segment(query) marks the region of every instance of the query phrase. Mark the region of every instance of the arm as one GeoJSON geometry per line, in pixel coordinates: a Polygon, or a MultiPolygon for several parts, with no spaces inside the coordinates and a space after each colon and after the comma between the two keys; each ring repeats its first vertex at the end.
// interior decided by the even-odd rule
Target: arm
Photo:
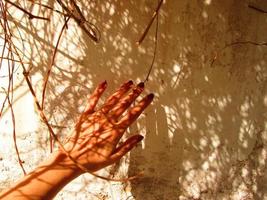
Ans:
{"type": "MultiPolygon", "coordinates": [[[[99,85],[88,100],[88,105],[85,110],[81,115],[75,127],[75,130],[64,146],[69,153],[71,157],[88,170],[94,172],[114,163],[127,153],[144,138],[140,135],[135,135],[128,138],[125,142],[118,146],[119,141],[125,131],[138,117],[153,100],[153,94],[148,95],[142,99],[139,103],[134,106],[129,108],[133,102],[142,92],[144,88],[143,82],[134,87],[132,81],[125,83],[112,95],[108,98],[101,108],[95,111],[96,104],[106,88],[107,85],[105,81],[99,85]],[[127,110],[129,111],[123,116],[121,115],[127,110]]],[[[55,152],[45,161],[38,166],[35,170],[24,177],[12,187],[0,194],[0,199],[14,199],[18,200],[27,199],[52,199],[64,186],[77,177],[85,172],[77,167],[64,152],[60,150],[55,152]]]]}

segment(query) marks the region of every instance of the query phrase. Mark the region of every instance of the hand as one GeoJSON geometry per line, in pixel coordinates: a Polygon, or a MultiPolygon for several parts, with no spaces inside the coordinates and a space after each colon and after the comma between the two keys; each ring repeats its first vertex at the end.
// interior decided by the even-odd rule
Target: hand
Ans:
{"type": "Polygon", "coordinates": [[[95,110],[97,102],[105,90],[107,86],[106,82],[101,83],[92,94],[88,101],[88,105],[85,110],[81,115],[75,127],[75,130],[64,146],[65,147],[53,153],[49,158],[45,160],[35,169],[30,173],[25,176],[10,188],[0,194],[0,199],[51,199],[67,184],[81,174],[85,172],[94,172],[118,161],[124,155],[132,149],[139,142],[144,138],[140,135],[135,135],[127,139],[125,142],[118,146],[119,141],[125,131],[138,117],[153,100],[153,94],[149,94],[133,107],[129,108],[135,99],[141,94],[144,89],[143,82],[134,87],[131,80],[121,86],[114,94],[110,96],[102,106],[97,110],[95,110]],[[123,115],[124,111],[127,114],[123,115]]]}
{"type": "MultiPolygon", "coordinates": [[[[81,115],[75,127],[75,131],[64,146],[74,160],[75,160],[80,164],[87,168],[91,172],[93,172],[103,168],[116,162],[142,140],[143,136],[139,135],[135,135],[129,138],[123,143],[121,145],[117,146],[126,129],[131,125],[152,101],[154,96],[153,94],[149,94],[133,107],[129,108],[130,106],[135,100],[144,90],[144,83],[141,83],[134,87],[132,80],[127,82],[123,84],[114,94],[110,96],[102,106],[97,110],[95,110],[97,103],[107,86],[106,82],[101,83],[96,89],[88,100],[88,104],[85,110],[81,115]],[[127,111],[127,113],[123,116],[121,115],[127,111]]],[[[73,164],[71,160],[67,160],[66,164],[70,165],[73,164]]]]}

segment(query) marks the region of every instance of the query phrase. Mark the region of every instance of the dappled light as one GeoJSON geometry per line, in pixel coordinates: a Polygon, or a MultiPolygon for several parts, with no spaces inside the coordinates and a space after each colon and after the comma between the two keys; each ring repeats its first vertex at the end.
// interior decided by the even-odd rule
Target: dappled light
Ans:
{"type": "MultiPolygon", "coordinates": [[[[267,154],[267,62],[266,13],[253,9],[248,4],[267,11],[267,4],[263,1],[216,1],[212,0],[194,1],[164,1],[158,13],[142,42],[138,44],[158,5],[158,1],[147,0],[111,1],[76,1],[86,21],[83,28],[73,16],[66,22],[68,17],[57,1],[12,1],[34,15],[46,19],[30,18],[26,13],[3,1],[7,6],[9,14],[8,20],[14,44],[17,48],[39,102],[44,101],[42,109],[51,127],[62,142],[69,136],[78,117],[84,110],[88,97],[99,83],[106,80],[109,87],[99,102],[100,106],[108,96],[125,81],[132,80],[136,83],[145,81],[144,95],[138,98],[135,104],[148,93],[153,92],[155,96],[153,102],[127,131],[122,140],[136,134],[144,135],[144,140],[118,163],[99,172],[100,176],[116,179],[123,179],[143,173],[138,179],[124,182],[115,182],[103,180],[88,174],[82,175],[63,189],[55,199],[110,199],[135,200],[177,199],[181,200],[198,199],[231,199],[235,200],[267,198],[266,178],[267,154]],[[45,95],[43,95],[44,83],[51,65],[51,71],[47,83],[45,95]],[[92,35],[97,34],[96,41],[84,29],[88,29],[92,35]]],[[[13,92],[10,96],[15,114],[17,143],[23,165],[28,172],[49,154],[51,142],[49,130],[43,121],[25,80],[25,72],[22,68],[18,55],[14,54],[13,62],[8,61],[8,51],[4,50],[0,71],[0,103],[3,107],[0,118],[0,169],[0,191],[7,187],[22,174],[12,139],[12,115],[10,105],[4,102],[9,87],[10,69],[13,69],[13,92]]],[[[0,48],[2,53],[4,42],[4,30],[0,29],[0,48]]],[[[57,143],[53,141],[52,147],[57,148],[57,143]]]]}

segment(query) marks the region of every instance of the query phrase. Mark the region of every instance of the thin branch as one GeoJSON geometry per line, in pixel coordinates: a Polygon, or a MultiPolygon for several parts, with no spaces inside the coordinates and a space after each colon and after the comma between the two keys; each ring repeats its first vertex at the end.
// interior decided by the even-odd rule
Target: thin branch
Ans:
{"type": "Polygon", "coordinates": [[[153,22],[158,14],[164,0],[160,0],[160,2],[159,2],[157,7],[152,16],[152,17],[143,33],[140,38],[137,42],[137,45],[140,45],[146,36],[153,22]]]}
{"type": "Polygon", "coordinates": [[[48,9],[52,11],[62,15],[65,16],[69,16],[69,15],[58,10],[54,9],[54,8],[44,4],[38,2],[34,2],[34,4],[48,9]]]}
{"type": "Polygon", "coordinates": [[[154,41],[155,39],[154,49],[152,61],[146,77],[144,81],[145,82],[147,82],[149,79],[149,77],[153,68],[156,56],[157,49],[158,43],[158,35],[159,19],[159,15],[157,15],[156,23],[156,27],[154,41]]]}
{"type": "Polygon", "coordinates": [[[12,2],[8,0],[5,0],[5,1],[15,7],[23,12],[29,16],[29,19],[38,19],[45,20],[49,21],[51,19],[44,17],[42,17],[34,15],[25,9],[12,2]]]}
{"type": "MultiPolygon", "coordinates": [[[[5,34],[4,35],[4,43],[2,53],[2,57],[4,54],[7,43],[8,35],[6,34],[7,32],[7,23],[6,10],[6,6],[4,6],[3,2],[0,2],[2,15],[3,23],[1,19],[0,22],[0,23],[3,29],[5,34]]],[[[7,99],[8,96],[6,95],[4,100],[2,104],[2,106],[0,112],[0,117],[1,117],[6,103],[7,99]]],[[[2,58],[0,64],[0,68],[1,70],[2,64],[3,59],[2,58]]],[[[10,85],[10,81],[9,79],[9,83],[10,85]]]]}
{"type": "MultiPolygon", "coordinates": [[[[47,74],[45,78],[43,89],[42,96],[41,108],[43,111],[44,107],[44,102],[45,98],[46,88],[48,81],[49,77],[51,73],[52,68],[54,64],[57,51],[60,41],[61,38],[64,30],[67,26],[68,20],[69,22],[70,17],[68,17],[65,22],[62,28],[58,38],[57,41],[56,45],[54,49],[51,62],[48,68],[48,70],[47,74]]],[[[53,138],[51,134],[50,135],[50,150],[51,154],[53,150],[53,138]]]]}
{"type": "Polygon", "coordinates": [[[257,11],[263,13],[267,14],[267,11],[264,10],[260,8],[253,6],[255,5],[248,4],[248,7],[257,11]]]}
{"type": "Polygon", "coordinates": [[[9,97],[9,96],[8,92],[6,95],[7,95],[8,102],[10,109],[12,118],[13,130],[13,139],[16,152],[19,164],[20,165],[22,170],[25,176],[27,174],[25,170],[23,165],[24,161],[22,161],[20,156],[16,140],[16,125],[14,112],[13,108],[12,103],[9,97]]]}
{"type": "Polygon", "coordinates": [[[63,26],[58,37],[53,53],[51,62],[48,68],[48,71],[46,76],[45,77],[44,85],[43,88],[42,97],[41,108],[44,109],[44,102],[46,90],[46,88],[48,81],[52,68],[54,64],[57,51],[60,41],[61,38],[64,30],[67,26],[68,20],[69,22],[70,17],[68,17],[63,26]]]}
{"type": "Polygon", "coordinates": [[[259,46],[267,46],[267,42],[257,43],[259,42],[249,41],[235,41],[237,42],[233,42],[229,44],[227,44],[217,52],[216,51],[215,55],[211,61],[211,62],[210,66],[212,67],[214,63],[218,58],[219,56],[226,48],[238,45],[246,45],[244,44],[259,46]]]}
{"type": "Polygon", "coordinates": [[[61,1],[63,0],[57,0],[57,1],[63,9],[64,10],[74,19],[79,26],[93,41],[98,42],[100,41],[101,35],[101,34],[98,28],[94,25],[86,20],[79,7],[74,0],[72,0],[70,1],[71,5],[71,8],[70,8],[61,1]]]}
{"type": "MultiPolygon", "coordinates": [[[[19,60],[9,58],[9,57],[0,56],[1,62],[0,61],[0,66],[2,66],[2,60],[9,60],[15,62],[19,62],[19,60]]],[[[3,48],[5,48],[4,46],[3,48]]],[[[0,67],[0,69],[1,69],[1,68],[0,67]]]]}
{"type": "MultiPolygon", "coordinates": [[[[1,4],[2,16],[0,20],[0,23],[4,31],[4,34],[6,31],[6,23],[5,23],[7,19],[6,18],[6,9],[2,3],[1,4]],[[3,23],[2,21],[3,18],[3,23]]],[[[1,70],[3,59],[6,47],[6,42],[4,42],[4,44],[2,48],[1,58],[0,65],[0,70],[1,70]]],[[[6,41],[6,35],[5,33],[4,36],[4,41],[6,41]]]]}

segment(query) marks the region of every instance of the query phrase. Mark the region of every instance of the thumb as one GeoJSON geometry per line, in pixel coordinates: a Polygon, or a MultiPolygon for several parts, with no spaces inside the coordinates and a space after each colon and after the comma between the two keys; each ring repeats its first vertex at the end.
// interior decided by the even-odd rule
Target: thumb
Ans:
{"type": "Polygon", "coordinates": [[[141,135],[135,135],[129,138],[122,144],[117,148],[115,149],[113,153],[110,157],[110,164],[113,163],[117,162],[119,160],[134,147],[143,139],[143,136],[141,135]]]}

